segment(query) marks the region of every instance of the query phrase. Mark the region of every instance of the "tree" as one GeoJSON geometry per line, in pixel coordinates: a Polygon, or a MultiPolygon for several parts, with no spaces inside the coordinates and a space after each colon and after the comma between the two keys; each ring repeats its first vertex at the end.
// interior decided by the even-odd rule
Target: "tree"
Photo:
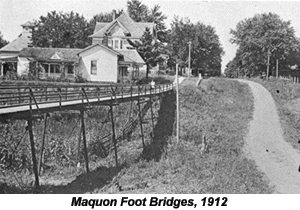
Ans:
{"type": "Polygon", "coordinates": [[[192,56],[192,67],[193,67],[207,73],[212,76],[219,76],[221,73],[221,58],[224,53],[223,49],[221,46],[218,35],[217,35],[215,30],[212,26],[206,25],[198,21],[194,27],[194,31],[195,35],[193,41],[192,39],[192,44],[193,48],[191,58],[192,56]]]}
{"type": "MultiPolygon", "coordinates": [[[[91,31],[91,35],[92,34],[95,28],[97,22],[105,22],[109,23],[113,21],[113,12],[109,12],[111,13],[100,13],[96,15],[95,14],[91,20],[90,19],[89,26],[89,31],[91,31]]],[[[122,14],[123,10],[117,10],[115,16],[116,14],[115,18],[117,18],[122,14]]]]}
{"type": "Polygon", "coordinates": [[[0,49],[9,43],[9,42],[3,39],[3,36],[0,31],[0,49]]]}
{"type": "Polygon", "coordinates": [[[72,12],[68,13],[65,13],[53,11],[44,16],[41,16],[39,20],[35,21],[36,28],[33,32],[32,40],[34,46],[43,47],[48,47],[51,45],[57,48],[63,48],[67,47],[74,48],[84,48],[91,44],[91,40],[87,37],[93,33],[90,28],[88,23],[83,16],[81,16],[77,13],[72,12]]]}
{"type": "Polygon", "coordinates": [[[153,5],[155,6],[151,9],[150,9],[140,1],[138,0],[130,0],[132,1],[127,1],[127,10],[130,17],[136,22],[151,22],[155,23],[155,28],[157,32],[157,38],[162,42],[166,42],[167,40],[167,29],[164,22],[167,18],[167,16],[163,14],[160,10],[160,6],[158,5],[153,5]]]}
{"type": "Polygon", "coordinates": [[[271,13],[265,13],[261,14],[256,14],[254,17],[242,20],[238,23],[235,30],[231,29],[232,37],[230,41],[233,43],[238,45],[238,53],[236,56],[239,60],[237,63],[241,74],[256,75],[266,71],[267,67],[267,60],[268,52],[271,53],[270,59],[272,68],[275,66],[276,59],[278,59],[281,67],[282,68],[286,69],[298,62],[295,55],[299,50],[299,42],[295,36],[294,30],[289,21],[283,21],[277,14],[271,13]]]}
{"type": "Polygon", "coordinates": [[[193,30],[194,25],[192,24],[188,18],[182,19],[181,17],[181,19],[177,16],[175,16],[171,24],[171,31],[168,38],[169,40],[168,46],[170,54],[170,58],[175,62],[172,63],[184,63],[187,61],[188,57],[188,42],[194,39],[194,35],[193,30]]]}
{"type": "Polygon", "coordinates": [[[169,35],[169,41],[170,63],[174,64],[178,63],[182,66],[188,66],[188,61],[189,49],[188,42],[191,41],[192,42],[191,57],[191,65],[192,69],[197,70],[204,72],[210,72],[211,75],[219,75],[221,70],[221,57],[224,53],[220,43],[219,38],[216,34],[215,29],[200,22],[194,24],[187,18],[183,19],[175,16],[171,24],[171,31],[169,35]]]}
{"type": "Polygon", "coordinates": [[[146,29],[140,41],[141,42],[137,41],[135,42],[135,46],[137,49],[137,50],[146,63],[147,67],[146,74],[146,80],[148,80],[148,76],[150,67],[156,66],[158,62],[162,61],[161,60],[160,55],[161,53],[159,49],[159,45],[156,41],[155,43],[154,40],[149,28],[146,28],[146,29]]]}
{"type": "Polygon", "coordinates": [[[129,1],[129,0],[127,2],[127,11],[130,17],[136,22],[146,22],[147,20],[148,15],[149,11],[148,7],[141,2],[142,1],[137,0],[133,0],[129,1]]]}

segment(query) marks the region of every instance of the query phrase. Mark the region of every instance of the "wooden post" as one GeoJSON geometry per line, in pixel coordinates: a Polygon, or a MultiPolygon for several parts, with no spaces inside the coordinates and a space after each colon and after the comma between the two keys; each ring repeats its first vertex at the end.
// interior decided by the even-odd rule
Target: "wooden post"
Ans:
{"type": "Polygon", "coordinates": [[[151,89],[150,90],[150,105],[151,117],[153,132],[154,130],[154,117],[152,104],[152,100],[151,89]]]}
{"type": "Polygon", "coordinates": [[[114,122],[113,107],[112,102],[111,100],[110,111],[111,115],[112,131],[112,136],[114,144],[115,158],[117,168],[119,166],[118,162],[117,149],[117,145],[115,133],[115,126],[114,122]]]}
{"type": "Polygon", "coordinates": [[[39,163],[38,167],[39,175],[41,175],[41,170],[43,161],[44,145],[46,134],[47,124],[47,120],[48,114],[46,114],[48,113],[44,114],[44,124],[43,133],[41,145],[41,149],[39,163]]]}
{"type": "Polygon", "coordinates": [[[81,120],[82,134],[83,138],[84,154],[85,160],[87,173],[89,173],[89,166],[88,153],[87,149],[86,134],[85,129],[84,116],[84,112],[82,109],[80,112],[81,116],[81,120]]]}
{"type": "Polygon", "coordinates": [[[80,159],[80,152],[81,144],[81,140],[82,126],[80,128],[79,137],[78,135],[77,149],[77,156],[76,161],[77,159],[77,165],[79,163],[80,159]]]}
{"type": "Polygon", "coordinates": [[[278,74],[278,59],[276,59],[276,76],[277,80],[279,75],[278,74]]]}
{"type": "Polygon", "coordinates": [[[180,133],[179,134],[180,130],[180,115],[179,111],[180,113],[179,106],[179,86],[178,71],[178,64],[176,64],[176,97],[177,111],[177,115],[176,122],[177,120],[176,126],[177,142],[178,143],[179,143],[180,133]]]}
{"type": "Polygon", "coordinates": [[[266,77],[268,78],[266,78],[268,81],[269,78],[269,74],[270,60],[271,53],[269,49],[268,51],[267,54],[267,73],[266,77]]]}
{"type": "Polygon", "coordinates": [[[28,126],[27,126],[29,133],[29,137],[31,149],[33,166],[33,170],[35,177],[35,187],[39,187],[39,181],[38,168],[36,156],[36,153],[34,141],[33,128],[32,118],[30,117],[31,118],[27,120],[28,126]]]}
{"type": "Polygon", "coordinates": [[[191,62],[191,46],[192,42],[190,41],[188,42],[189,46],[189,57],[188,61],[189,59],[188,64],[188,72],[189,70],[188,75],[188,79],[190,79],[191,69],[191,64],[190,66],[191,62]]]}
{"type": "MultiPolygon", "coordinates": [[[[142,138],[143,149],[145,149],[144,136],[143,130],[142,119],[141,113],[140,102],[140,97],[139,90],[138,91],[138,112],[140,124],[140,127],[142,138]]],[[[139,87],[137,88],[139,89],[139,87]]]]}

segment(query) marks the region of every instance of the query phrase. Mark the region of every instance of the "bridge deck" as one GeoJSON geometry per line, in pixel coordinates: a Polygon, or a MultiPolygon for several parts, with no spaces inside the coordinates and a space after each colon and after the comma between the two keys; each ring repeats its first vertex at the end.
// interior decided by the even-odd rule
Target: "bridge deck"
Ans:
{"type": "Polygon", "coordinates": [[[4,121],[7,119],[25,119],[33,115],[48,112],[64,110],[77,110],[96,105],[108,105],[112,103],[121,103],[132,100],[136,100],[140,97],[148,97],[158,95],[162,93],[167,92],[173,89],[173,84],[169,84],[165,85],[159,85],[152,87],[148,85],[138,86],[126,86],[122,87],[118,86],[107,86],[103,87],[95,86],[81,86],[81,91],[79,94],[78,89],[67,87],[54,87],[60,91],[54,94],[55,96],[51,98],[49,96],[54,93],[53,88],[45,87],[37,87],[19,86],[10,88],[6,86],[2,87],[2,89],[0,84],[0,121],[4,121]],[[48,90],[48,94],[44,92],[42,94],[40,90],[48,90]],[[66,88],[66,93],[62,94],[62,89],[66,88]],[[44,97],[48,96],[48,98],[44,97]],[[31,91],[36,90],[38,91],[31,91]]]}

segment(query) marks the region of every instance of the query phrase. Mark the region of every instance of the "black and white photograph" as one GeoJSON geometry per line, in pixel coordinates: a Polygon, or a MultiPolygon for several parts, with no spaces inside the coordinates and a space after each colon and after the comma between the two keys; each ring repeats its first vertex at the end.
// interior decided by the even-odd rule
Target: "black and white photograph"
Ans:
{"type": "Polygon", "coordinates": [[[0,5],[0,194],[105,194],[108,199],[91,200],[69,195],[68,206],[87,206],[91,208],[105,206],[154,206],[176,208],[197,208],[207,206],[228,206],[231,199],[223,195],[256,194],[300,194],[300,1],[238,1],[166,0],[1,0],[0,5]],[[143,199],[131,199],[127,197],[107,197],[119,194],[149,195],[143,199]],[[196,198],[195,194],[212,196],[196,198]],[[186,195],[194,195],[189,199],[186,195]]]}

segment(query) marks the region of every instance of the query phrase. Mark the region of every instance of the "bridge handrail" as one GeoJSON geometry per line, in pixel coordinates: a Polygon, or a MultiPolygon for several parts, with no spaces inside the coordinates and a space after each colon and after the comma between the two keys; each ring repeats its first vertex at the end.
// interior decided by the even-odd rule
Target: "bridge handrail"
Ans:
{"type": "Polygon", "coordinates": [[[122,98],[126,95],[133,97],[134,94],[144,95],[149,94],[156,94],[173,89],[172,83],[168,84],[161,84],[153,86],[149,84],[143,85],[80,85],[55,85],[57,84],[49,85],[23,85],[16,85],[0,84],[0,109],[11,107],[14,107],[28,105],[31,107],[34,105],[38,106],[39,104],[43,104],[53,102],[59,102],[61,106],[61,102],[80,100],[84,101],[88,101],[91,99],[97,99],[99,100],[104,97],[109,97],[112,95],[112,91],[116,95],[122,98]]]}

